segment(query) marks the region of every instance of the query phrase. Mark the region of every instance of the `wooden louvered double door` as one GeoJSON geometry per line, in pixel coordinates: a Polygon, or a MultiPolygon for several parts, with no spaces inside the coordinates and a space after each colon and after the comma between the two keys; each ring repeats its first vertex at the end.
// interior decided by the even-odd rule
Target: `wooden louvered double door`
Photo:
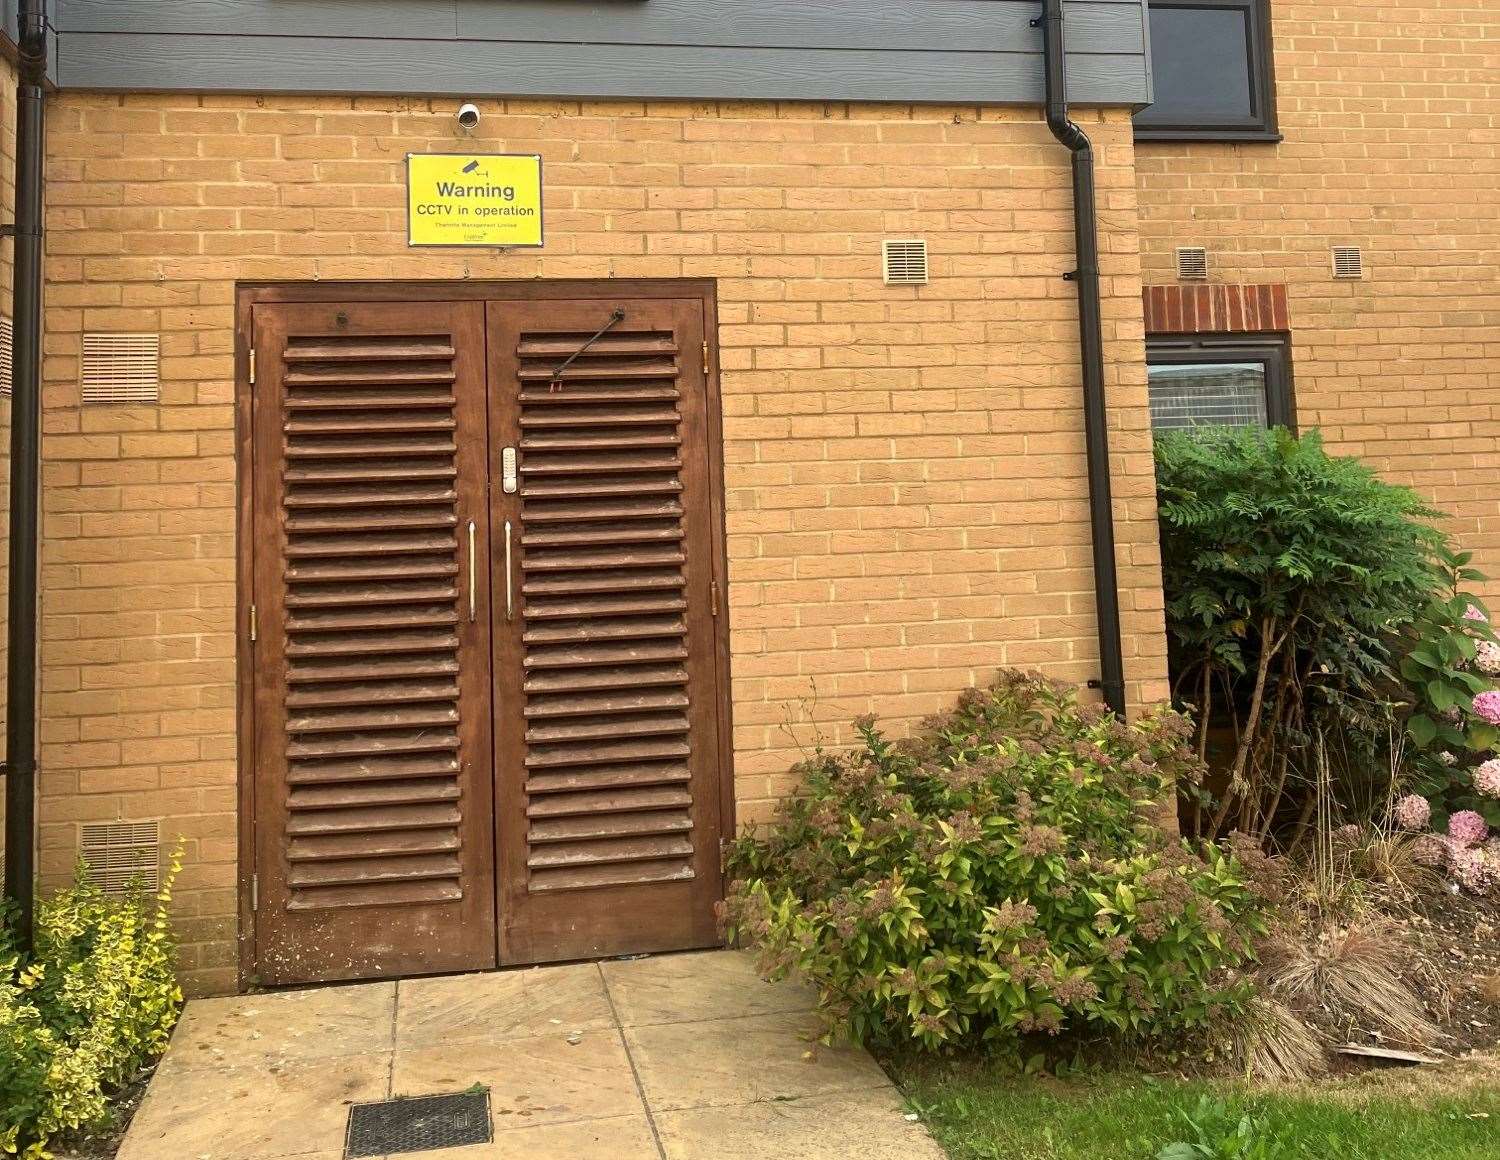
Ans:
{"type": "Polygon", "coordinates": [[[306,301],[252,306],[255,381],[249,388],[251,483],[248,514],[253,635],[248,759],[252,817],[250,974],[264,984],[379,977],[706,946],[715,940],[714,904],[720,899],[724,720],[718,572],[722,562],[702,298],[531,298],[442,301],[306,301]]]}

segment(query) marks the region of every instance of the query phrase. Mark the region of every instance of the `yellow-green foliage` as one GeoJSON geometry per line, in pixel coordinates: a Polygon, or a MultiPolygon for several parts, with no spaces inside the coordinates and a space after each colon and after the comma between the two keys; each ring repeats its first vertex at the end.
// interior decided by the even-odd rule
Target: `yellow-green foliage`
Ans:
{"type": "Polygon", "coordinates": [[[134,888],[121,897],[109,897],[87,881],[81,864],[73,886],[39,905],[34,955],[24,960],[7,943],[5,930],[0,927],[0,1152],[30,1159],[47,1156],[47,1141],[64,1130],[98,1125],[108,1119],[108,1094],[164,1049],[182,1002],[175,976],[174,946],[167,915],[171,887],[181,863],[174,853],[170,871],[156,895],[134,888]]]}

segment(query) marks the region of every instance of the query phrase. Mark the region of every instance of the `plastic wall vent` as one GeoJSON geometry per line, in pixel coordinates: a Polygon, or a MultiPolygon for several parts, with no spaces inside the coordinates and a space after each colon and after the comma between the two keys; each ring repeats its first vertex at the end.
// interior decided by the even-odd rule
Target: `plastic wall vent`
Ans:
{"type": "Polygon", "coordinates": [[[14,330],[12,322],[9,318],[0,318],[0,396],[10,396],[13,392],[13,356],[14,330]]]}
{"type": "Polygon", "coordinates": [[[84,404],[120,405],[133,404],[155,404],[159,398],[160,336],[153,334],[83,334],[81,399],[84,404]]]}
{"type": "Polygon", "coordinates": [[[1208,279],[1208,255],[1205,247],[1181,247],[1176,249],[1177,276],[1179,280],[1190,281],[1201,281],[1208,279]]]}
{"type": "Polygon", "coordinates": [[[1359,247],[1342,246],[1332,248],[1333,276],[1339,279],[1362,279],[1364,275],[1362,251],[1359,247]]]}
{"type": "Polygon", "coordinates": [[[893,239],[883,241],[883,258],[884,280],[887,285],[926,285],[929,280],[927,241],[919,239],[893,239]]]}
{"type": "Polygon", "coordinates": [[[155,891],[159,885],[160,841],[158,821],[142,822],[90,823],[81,827],[80,853],[87,865],[88,879],[108,893],[122,893],[133,881],[139,881],[148,891],[155,891]]]}

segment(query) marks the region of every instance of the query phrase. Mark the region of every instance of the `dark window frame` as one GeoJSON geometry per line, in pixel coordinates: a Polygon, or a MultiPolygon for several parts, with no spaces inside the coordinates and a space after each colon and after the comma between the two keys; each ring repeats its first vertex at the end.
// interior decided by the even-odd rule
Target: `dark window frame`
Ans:
{"type": "Polygon", "coordinates": [[[1285,332],[1260,332],[1219,337],[1196,335],[1152,335],[1147,338],[1147,365],[1193,365],[1197,364],[1259,362],[1265,367],[1266,414],[1268,427],[1283,427],[1295,433],[1297,424],[1290,335],[1285,332]]]}
{"type": "Polygon", "coordinates": [[[1137,141],[1221,141],[1280,142],[1283,136],[1278,132],[1275,93],[1274,55],[1269,0],[1148,0],[1147,20],[1152,9],[1203,9],[1238,10],[1246,12],[1248,33],[1246,47],[1254,115],[1248,119],[1204,124],[1196,122],[1137,124],[1133,133],[1137,141]]]}

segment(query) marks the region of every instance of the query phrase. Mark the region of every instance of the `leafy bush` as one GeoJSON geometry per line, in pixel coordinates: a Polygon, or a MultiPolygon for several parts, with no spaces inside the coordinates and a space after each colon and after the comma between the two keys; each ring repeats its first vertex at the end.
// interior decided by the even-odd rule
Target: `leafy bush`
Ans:
{"type": "Polygon", "coordinates": [[[1210,846],[1200,856],[1166,834],[1149,814],[1180,778],[1196,778],[1202,767],[1184,744],[1190,725],[1167,710],[1127,726],[1096,707],[1080,707],[1070,688],[1007,672],[990,689],[966,691],[954,713],[930,723],[911,741],[892,744],[869,718],[857,723],[863,746],[852,754],[819,754],[802,766],[807,794],[791,801],[768,836],[742,838],[730,852],[729,931],[759,947],[770,978],[795,969],[816,986],[829,1027],[860,1041],[913,1042],[927,1048],[991,1040],[1014,1046],[1023,1032],[1077,1030],[1148,1038],[1195,1026],[1246,998],[1236,970],[1248,958],[1248,936],[1260,928],[1257,902],[1234,858],[1210,846]]]}
{"type": "Polygon", "coordinates": [[[38,909],[34,955],[23,962],[4,928],[0,928],[0,1153],[19,1153],[23,1158],[44,1158],[48,1140],[66,1130],[99,1125],[108,1119],[108,1095],[164,1049],[182,1002],[173,967],[174,947],[167,916],[171,885],[181,864],[174,855],[170,872],[155,897],[136,887],[121,897],[109,897],[87,881],[81,864],[72,887],[42,902],[38,909]]]}
{"type": "Polygon", "coordinates": [[[1174,684],[1180,699],[1196,702],[1199,712],[1199,753],[1204,753],[1212,724],[1229,720],[1233,751],[1220,792],[1200,798],[1188,824],[1210,838],[1235,828],[1267,841],[1287,812],[1305,822],[1313,806],[1311,745],[1322,724],[1341,724],[1347,735],[1371,740],[1388,732],[1398,717],[1397,637],[1428,602],[1439,584],[1431,562],[1443,539],[1426,521],[1435,516],[1411,490],[1383,483],[1358,460],[1327,455],[1316,432],[1297,438],[1288,432],[1221,429],[1159,436],[1156,451],[1165,594],[1174,684]]]}

